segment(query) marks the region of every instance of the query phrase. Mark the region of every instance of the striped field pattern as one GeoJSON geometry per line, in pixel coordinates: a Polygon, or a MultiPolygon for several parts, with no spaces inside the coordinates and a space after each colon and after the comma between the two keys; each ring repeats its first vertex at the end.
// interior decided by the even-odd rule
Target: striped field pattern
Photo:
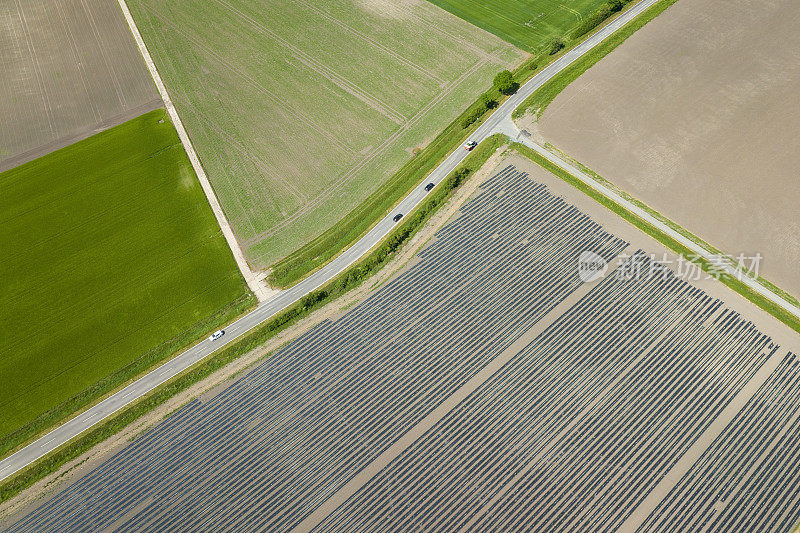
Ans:
{"type": "MultiPolygon", "coordinates": [[[[766,448],[790,417],[780,406],[766,407],[759,402],[768,397],[791,403],[797,394],[787,379],[795,369],[794,358],[726,305],[654,264],[655,277],[624,277],[626,262],[594,286],[581,284],[575,259],[589,249],[611,263],[629,247],[544,186],[510,166],[493,176],[420,255],[420,260],[344,316],[321,324],[208,400],[192,402],[12,526],[9,531],[126,530],[149,531],[289,531],[299,526],[320,531],[544,531],[615,530],[769,360],[787,357],[739,416],[735,418],[690,474],[708,482],[680,481],[655,518],[665,524],[681,519],[684,494],[722,484],[735,463],[715,467],[716,454],[737,453],[748,466],[758,463],[759,449],[736,448],[740,439],[764,438],[766,448]],[[409,435],[416,437],[381,467],[374,466],[409,435]],[[752,417],[767,420],[763,431],[748,423],[752,417]],[[349,488],[365,471],[369,474],[361,485],[349,488]]],[[[759,523],[770,528],[800,516],[800,506],[792,499],[780,513],[767,513],[749,503],[772,494],[755,471],[727,508],[738,524],[759,523]]],[[[796,469],[780,471],[787,491],[800,479],[796,469]]],[[[781,447],[773,448],[775,460],[791,460],[781,447]]],[[[641,250],[626,261],[649,261],[641,250]]],[[[665,527],[649,521],[654,532],[665,527]]]]}

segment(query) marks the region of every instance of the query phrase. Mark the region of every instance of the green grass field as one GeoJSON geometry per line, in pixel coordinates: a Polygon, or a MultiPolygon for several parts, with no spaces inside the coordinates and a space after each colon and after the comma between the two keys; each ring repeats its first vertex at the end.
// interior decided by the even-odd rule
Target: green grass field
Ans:
{"type": "Polygon", "coordinates": [[[434,4],[475,25],[492,33],[522,49],[534,53],[540,51],[553,37],[565,35],[607,0],[429,0],[434,4]]]}
{"type": "Polygon", "coordinates": [[[4,252],[0,265],[3,288],[0,298],[0,440],[7,445],[12,433],[29,435],[53,422],[193,340],[253,303],[170,120],[163,110],[157,110],[0,175],[0,238],[4,252]]]}
{"type": "Polygon", "coordinates": [[[523,61],[524,52],[429,3],[382,0],[290,0],[259,2],[248,0],[130,0],[130,8],[235,231],[254,267],[268,267],[318,236],[382,186],[406,162],[490,86],[495,73],[523,61]]]}

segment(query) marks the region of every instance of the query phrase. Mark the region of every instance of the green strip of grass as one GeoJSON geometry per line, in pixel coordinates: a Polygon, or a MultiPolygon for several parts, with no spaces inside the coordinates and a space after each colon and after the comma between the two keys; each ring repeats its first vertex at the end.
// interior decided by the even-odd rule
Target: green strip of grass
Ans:
{"type": "MultiPolygon", "coordinates": [[[[388,180],[383,187],[365,200],[351,212],[318,237],[283,259],[272,265],[268,280],[271,285],[277,288],[286,288],[295,284],[323,266],[366,233],[393,206],[439,164],[478,127],[481,120],[494,109],[486,106],[486,101],[501,103],[507,97],[501,94],[494,88],[490,88],[447,127],[427,146],[388,180]]],[[[559,37],[566,46],[557,53],[551,54],[546,50],[531,56],[513,71],[514,81],[521,86],[538,71],[567,52],[581,41],[569,39],[566,32],[559,37]]],[[[652,18],[661,12],[651,14],[653,7],[628,25],[635,24],[644,16],[652,18]]],[[[673,3],[678,0],[665,0],[673,3]]]]}
{"type": "Polygon", "coordinates": [[[607,55],[619,45],[654,18],[679,0],[664,0],[649,8],[568,67],[552,78],[524,101],[513,113],[513,118],[519,118],[530,112],[535,114],[538,118],[559,93],[582,74],[607,55]]]}
{"type": "Polygon", "coordinates": [[[622,10],[626,4],[633,0],[609,0],[581,21],[569,35],[573,38],[578,38],[589,33],[602,24],[616,13],[622,10]]]}
{"type": "MultiPolygon", "coordinates": [[[[512,143],[511,148],[533,161],[564,181],[586,194],[636,227],[688,260],[693,261],[705,271],[711,273],[715,272],[714,267],[706,260],[695,257],[695,253],[660,230],[636,216],[620,205],[584,183],[530,148],[519,143],[512,143]]],[[[723,283],[800,334],[800,320],[796,317],[755,291],[738,279],[724,274],[720,279],[723,283]]]]}
{"type": "MultiPolygon", "coordinates": [[[[595,172],[580,162],[566,154],[547,142],[546,148],[559,152],[560,156],[593,178],[640,208],[644,210],[657,219],[682,235],[686,238],[694,242],[712,254],[725,257],[725,253],[704,240],[693,234],[675,222],[671,220],[640,200],[632,196],[595,172]]],[[[766,279],[760,276],[756,278],[761,284],[793,305],[800,307],[800,301],[795,297],[766,279]]]]}
{"type": "MultiPolygon", "coordinates": [[[[480,100],[471,106],[442,132],[425,148],[404,166],[377,191],[331,228],[309,243],[277,263],[272,267],[268,280],[273,287],[285,288],[293,285],[323,266],[347,247],[359,239],[403,197],[439,164],[478,127],[480,120],[487,112],[484,104],[480,100]],[[477,114],[477,120],[466,127],[462,124],[466,116],[476,116],[475,109],[482,108],[484,112],[477,114]]],[[[519,76],[530,77],[536,69],[535,63],[527,62],[518,69],[519,76]]],[[[493,88],[485,93],[490,100],[501,101],[504,97],[493,88]]]]}
{"type": "Polygon", "coordinates": [[[0,297],[0,449],[0,455],[9,452],[255,305],[166,112],[158,109],[72,145],[0,174],[0,240],[9,251],[0,262],[0,278],[7,282],[0,297]]]}
{"type": "MultiPolygon", "coordinates": [[[[318,237],[283,259],[272,265],[268,279],[271,286],[278,288],[290,287],[320,268],[361,237],[404,196],[419,183],[475,130],[486,115],[493,111],[494,107],[487,107],[486,102],[502,103],[507,97],[491,87],[451,123],[429,144],[409,161],[378,190],[347,215],[318,237]]],[[[515,83],[522,85],[540,70],[565,53],[578,42],[576,41],[556,54],[541,53],[528,58],[512,72],[515,83]]]]}
{"type": "Polygon", "coordinates": [[[204,320],[200,321],[170,340],[159,345],[128,365],[95,383],[77,395],[70,398],[36,418],[18,430],[0,440],[0,458],[23,446],[47,430],[65,421],[77,412],[98,401],[105,396],[166,360],[172,355],[184,350],[209,333],[221,327],[254,308],[257,302],[254,296],[249,293],[242,296],[204,320]]]}
{"type": "Polygon", "coordinates": [[[493,153],[507,141],[503,136],[495,135],[483,141],[447,179],[434,189],[422,204],[409,214],[374,251],[320,289],[316,290],[231,345],[214,354],[103,423],[42,459],[0,485],[0,503],[8,500],[20,492],[109,437],[119,432],[130,423],[230,362],[254,349],[317,309],[357,287],[387,263],[452,195],[465,179],[482,166],[493,153]]]}
{"type": "Polygon", "coordinates": [[[272,266],[268,279],[271,286],[279,288],[285,288],[293,285],[324,265],[346,248],[360,238],[402,198],[442,161],[446,158],[453,148],[465,139],[470,132],[477,128],[477,125],[463,128],[459,117],[441,133],[424,149],[405,165],[374,193],[336,224],[306,245],[272,266]]]}

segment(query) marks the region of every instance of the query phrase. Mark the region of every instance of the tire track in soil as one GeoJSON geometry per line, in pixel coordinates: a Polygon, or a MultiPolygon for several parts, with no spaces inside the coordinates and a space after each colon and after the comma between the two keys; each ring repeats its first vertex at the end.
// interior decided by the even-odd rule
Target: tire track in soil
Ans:
{"type": "Polygon", "coordinates": [[[390,48],[383,45],[366,34],[349,26],[344,22],[321,10],[305,0],[295,0],[296,2],[305,6],[305,7],[362,39],[385,53],[440,84],[440,86],[445,86],[447,81],[432,73],[396,52],[390,48]]]}
{"type": "Polygon", "coordinates": [[[325,191],[276,226],[249,239],[243,241],[243,246],[248,247],[272,236],[326,200],[332,195],[339,191],[347,180],[378,156],[383,153],[396,142],[399,137],[416,124],[427,114],[430,109],[441,101],[468,77],[488,62],[485,58],[481,58],[467,70],[456,80],[445,88],[402,127],[396,131],[358,163],[339,177],[325,189],[325,191]]]}
{"type": "MultiPolygon", "coordinates": [[[[270,170],[268,163],[264,161],[247,148],[236,139],[221,128],[212,120],[187,101],[180,102],[192,112],[215,133],[221,138],[230,144],[243,156],[252,162],[265,175],[270,178],[272,182],[281,184],[293,197],[302,202],[308,200],[308,195],[305,194],[292,184],[291,180],[280,180],[275,177],[270,170]]],[[[266,197],[264,201],[270,201],[266,197]]]]}
{"type": "Polygon", "coordinates": [[[256,29],[270,37],[283,47],[290,51],[295,58],[305,64],[313,71],[327,79],[397,124],[401,125],[407,121],[404,115],[386,103],[362,89],[334,71],[334,70],[319,62],[311,56],[293,45],[243,12],[237,9],[224,0],[212,0],[218,4],[226,8],[256,29]]]}
{"type": "Polygon", "coordinates": [[[301,122],[307,126],[314,129],[316,133],[333,143],[342,150],[355,155],[355,151],[342,143],[340,139],[330,134],[323,128],[302,112],[295,109],[290,106],[282,99],[256,80],[227,61],[213,50],[184,32],[179,28],[167,17],[161,14],[149,4],[143,4],[146,10],[177,33],[197,47],[213,57],[216,61],[248,83],[255,87],[266,96],[288,113],[294,116],[301,122]]]}

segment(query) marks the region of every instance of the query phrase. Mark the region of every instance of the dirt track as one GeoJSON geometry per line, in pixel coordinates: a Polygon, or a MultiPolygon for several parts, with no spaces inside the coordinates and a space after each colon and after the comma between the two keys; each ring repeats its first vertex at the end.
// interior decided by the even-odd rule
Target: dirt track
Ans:
{"type": "Polygon", "coordinates": [[[681,0],[563,91],[548,108],[536,126],[525,125],[562,150],[717,247],[732,255],[762,253],[761,275],[797,296],[800,292],[800,279],[797,266],[800,259],[800,188],[797,184],[796,167],[800,160],[800,141],[797,136],[800,110],[796,97],[800,84],[800,14],[791,0],[764,3],[753,0],[681,0]]]}

